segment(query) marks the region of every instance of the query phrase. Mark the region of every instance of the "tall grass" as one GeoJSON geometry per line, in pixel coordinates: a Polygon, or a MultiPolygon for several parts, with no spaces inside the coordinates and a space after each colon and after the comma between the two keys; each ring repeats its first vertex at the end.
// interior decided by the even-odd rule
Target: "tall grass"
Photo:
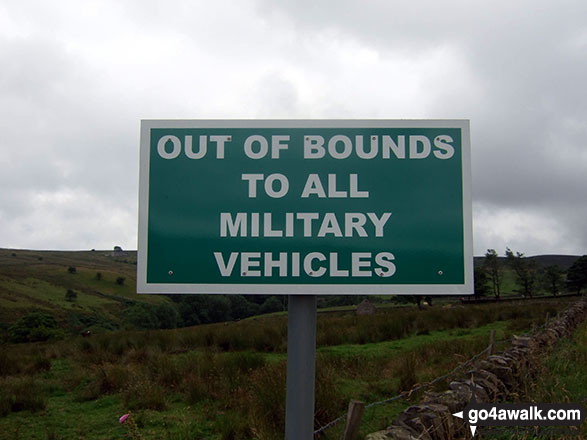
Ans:
{"type": "MultiPolygon", "coordinates": [[[[285,401],[287,326],[287,317],[247,319],[237,323],[208,325],[186,329],[159,331],[121,331],[53,343],[6,346],[0,351],[0,416],[17,411],[41,411],[47,402],[49,377],[71,395],[72,405],[88,405],[105,397],[118,399],[121,414],[131,409],[139,421],[151,411],[171,411],[180,404],[208,415],[222,439],[282,438],[285,415],[285,401]],[[56,365],[67,370],[57,375],[56,365]]],[[[487,344],[486,336],[453,339],[446,333],[426,344],[367,355],[359,355],[349,345],[350,355],[325,353],[318,356],[316,371],[316,426],[323,425],[343,413],[350,399],[356,398],[369,402],[389,397],[451,369],[462,360],[482,350],[487,344]]],[[[350,314],[318,316],[317,346],[377,343],[422,334],[431,334],[435,331],[458,329],[455,333],[472,333],[471,329],[497,321],[509,321],[510,326],[524,330],[536,323],[542,323],[547,312],[552,316],[563,306],[550,303],[515,304],[436,308],[420,311],[408,308],[386,310],[367,317],[350,314]]],[[[185,431],[193,431],[206,438],[202,430],[191,425],[185,431]]]]}
{"type": "MultiPolygon", "coordinates": [[[[146,350],[158,349],[162,353],[172,354],[186,352],[197,349],[204,349],[216,352],[248,351],[285,353],[287,348],[287,316],[267,318],[256,318],[228,324],[213,324],[184,329],[153,331],[120,331],[98,335],[88,338],[79,338],[57,344],[54,357],[74,356],[90,364],[111,363],[132,352],[136,356],[144,355],[146,350]]],[[[517,320],[525,326],[543,322],[547,312],[553,317],[562,305],[550,302],[517,303],[459,306],[447,308],[435,307],[420,311],[415,308],[383,309],[373,316],[358,316],[350,314],[319,316],[317,327],[317,346],[330,346],[342,344],[361,344],[398,339],[415,334],[426,334],[432,331],[460,328],[475,328],[497,321],[517,320]]],[[[0,355],[0,375],[5,368],[10,368],[0,355]]]]}
{"type": "Polygon", "coordinates": [[[44,410],[46,406],[46,401],[42,384],[32,378],[22,378],[9,377],[0,380],[0,416],[4,416],[11,412],[29,411],[36,412],[44,410]]]}

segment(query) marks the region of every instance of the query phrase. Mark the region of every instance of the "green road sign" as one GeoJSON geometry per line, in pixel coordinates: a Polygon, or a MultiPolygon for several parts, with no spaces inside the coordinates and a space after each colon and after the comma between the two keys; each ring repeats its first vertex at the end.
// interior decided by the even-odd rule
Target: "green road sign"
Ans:
{"type": "Polygon", "coordinates": [[[469,121],[464,120],[144,120],[141,128],[138,293],[351,294],[473,294],[469,121]]]}

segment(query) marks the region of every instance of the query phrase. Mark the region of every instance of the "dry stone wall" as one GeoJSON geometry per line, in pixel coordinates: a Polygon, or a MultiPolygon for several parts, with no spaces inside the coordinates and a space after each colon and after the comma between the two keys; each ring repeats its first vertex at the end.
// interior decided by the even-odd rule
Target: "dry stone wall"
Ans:
{"type": "Polygon", "coordinates": [[[468,437],[470,432],[462,419],[455,418],[452,414],[463,410],[471,399],[472,389],[475,389],[475,397],[478,402],[495,402],[502,401],[519,392],[524,376],[531,375],[535,372],[541,356],[560,339],[571,336],[575,329],[587,316],[587,299],[583,298],[560,314],[532,337],[514,337],[510,348],[498,354],[492,355],[476,363],[475,367],[466,373],[465,377],[451,382],[447,391],[426,393],[419,404],[409,407],[399,415],[388,429],[367,436],[367,440],[442,440],[468,437]]]}

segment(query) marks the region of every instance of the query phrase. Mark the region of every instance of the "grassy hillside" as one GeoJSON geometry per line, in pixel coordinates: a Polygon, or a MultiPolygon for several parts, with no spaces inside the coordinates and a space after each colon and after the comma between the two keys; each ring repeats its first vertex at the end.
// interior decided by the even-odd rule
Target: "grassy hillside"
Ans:
{"type": "MultiPolygon", "coordinates": [[[[69,332],[137,327],[150,328],[169,328],[244,318],[254,315],[284,310],[285,298],[264,298],[260,295],[244,298],[236,295],[207,297],[190,295],[182,295],[172,298],[164,296],[136,294],[136,251],[41,251],[0,249],[0,333],[23,317],[34,311],[46,312],[57,320],[59,327],[69,332]],[[140,308],[149,305],[148,311],[140,308]]],[[[360,297],[341,297],[327,296],[319,299],[320,307],[349,305],[346,310],[353,310],[360,297]]],[[[577,258],[572,256],[541,256],[536,258],[540,266],[558,264],[565,269],[577,258]]],[[[505,298],[517,290],[515,274],[505,266],[502,290],[505,298]]],[[[393,299],[388,296],[376,296],[369,299],[376,302],[389,302],[393,299]]],[[[445,303],[454,299],[437,299],[435,303],[445,303]]],[[[476,258],[476,265],[482,261],[476,258]]]]}
{"type": "MultiPolygon", "coordinates": [[[[182,440],[283,439],[285,391],[287,316],[272,316],[182,329],[141,332],[120,331],[47,343],[4,345],[0,355],[0,439],[100,439],[129,438],[182,440]],[[130,411],[135,425],[121,425],[117,419],[130,411]]],[[[316,427],[322,426],[345,412],[350,399],[359,399],[369,403],[382,400],[446,373],[487,346],[491,330],[495,330],[499,349],[513,333],[525,332],[569,305],[567,300],[429,308],[419,312],[416,307],[385,308],[373,316],[337,315],[319,315],[317,332],[316,427]]],[[[375,407],[364,413],[361,435],[384,428],[395,415],[420,397],[415,393],[410,399],[375,407]]],[[[340,439],[342,426],[338,425],[327,432],[323,439],[340,439]]]]}
{"type": "Polygon", "coordinates": [[[60,320],[78,320],[82,327],[97,323],[115,327],[120,323],[122,310],[131,303],[143,302],[156,304],[169,299],[157,296],[140,296],[136,294],[136,252],[123,253],[110,251],[35,251],[0,249],[0,321],[6,325],[14,322],[19,318],[34,310],[46,311],[60,320]],[[69,290],[75,293],[75,299],[68,301],[65,296],[69,290]]]}

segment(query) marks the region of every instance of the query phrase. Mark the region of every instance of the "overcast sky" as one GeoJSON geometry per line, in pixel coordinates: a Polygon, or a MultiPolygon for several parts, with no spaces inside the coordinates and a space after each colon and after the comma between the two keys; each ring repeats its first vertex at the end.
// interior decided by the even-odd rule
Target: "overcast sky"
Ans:
{"type": "Polygon", "coordinates": [[[110,249],[116,245],[135,250],[137,243],[137,211],[140,119],[290,118],[471,119],[474,244],[476,256],[493,247],[502,255],[506,246],[529,255],[558,253],[587,254],[587,4],[585,0],[398,1],[302,0],[130,1],[0,0],[0,247],[43,249],[110,249]]]}

